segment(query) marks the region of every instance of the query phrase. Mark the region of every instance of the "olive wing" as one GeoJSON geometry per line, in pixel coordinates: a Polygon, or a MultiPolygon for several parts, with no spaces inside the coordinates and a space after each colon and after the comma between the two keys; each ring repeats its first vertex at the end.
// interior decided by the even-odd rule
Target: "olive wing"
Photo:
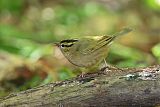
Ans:
{"type": "Polygon", "coordinates": [[[95,36],[95,38],[86,38],[81,41],[82,43],[83,41],[82,47],[81,45],[81,49],[80,49],[82,54],[90,54],[103,47],[109,44],[110,42],[111,44],[111,42],[114,38],[115,37],[105,36],[95,36]]]}

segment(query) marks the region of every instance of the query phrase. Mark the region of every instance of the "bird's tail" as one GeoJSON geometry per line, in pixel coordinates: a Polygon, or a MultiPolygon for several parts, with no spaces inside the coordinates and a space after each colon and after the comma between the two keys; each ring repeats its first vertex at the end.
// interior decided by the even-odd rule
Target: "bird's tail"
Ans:
{"type": "Polygon", "coordinates": [[[107,40],[108,43],[107,44],[111,43],[116,37],[124,35],[132,31],[132,29],[130,28],[125,28],[121,30],[121,31],[114,34],[108,39],[107,40]]]}
{"type": "Polygon", "coordinates": [[[114,39],[115,37],[124,35],[132,31],[132,29],[130,28],[125,28],[123,29],[119,32],[118,32],[113,35],[114,39]]]}

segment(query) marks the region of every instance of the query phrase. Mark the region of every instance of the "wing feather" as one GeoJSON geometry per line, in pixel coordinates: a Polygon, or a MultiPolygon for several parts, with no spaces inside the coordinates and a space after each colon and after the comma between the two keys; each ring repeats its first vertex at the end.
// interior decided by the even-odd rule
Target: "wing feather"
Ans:
{"type": "Polygon", "coordinates": [[[93,38],[89,40],[91,40],[88,44],[87,48],[83,48],[85,49],[82,51],[82,53],[87,54],[88,54],[92,53],[101,48],[108,45],[109,44],[118,36],[124,35],[130,32],[131,31],[133,30],[130,28],[125,28],[123,29],[119,32],[118,32],[111,36],[96,36],[93,38]]]}

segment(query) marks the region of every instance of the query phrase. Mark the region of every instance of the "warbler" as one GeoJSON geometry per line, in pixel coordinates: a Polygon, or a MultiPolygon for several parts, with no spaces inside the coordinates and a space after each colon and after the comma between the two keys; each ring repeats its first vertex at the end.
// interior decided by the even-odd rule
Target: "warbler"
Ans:
{"type": "Polygon", "coordinates": [[[81,67],[85,67],[85,68],[94,66],[98,64],[104,59],[107,57],[108,52],[110,45],[111,44],[113,40],[119,36],[124,35],[128,33],[133,30],[130,28],[125,28],[121,30],[122,31],[116,33],[111,36],[104,35],[104,36],[89,36],[77,39],[69,39],[63,40],[55,44],[60,48],[60,49],[63,54],[68,60],[68,61],[77,66],[81,67]]]}

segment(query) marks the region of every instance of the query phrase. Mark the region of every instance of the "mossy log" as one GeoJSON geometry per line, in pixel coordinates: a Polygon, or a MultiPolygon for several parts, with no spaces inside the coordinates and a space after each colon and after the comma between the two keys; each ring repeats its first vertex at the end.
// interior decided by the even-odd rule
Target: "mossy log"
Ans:
{"type": "Polygon", "coordinates": [[[22,92],[10,94],[9,96],[5,97],[0,100],[0,107],[15,107],[13,106],[20,107],[41,107],[39,106],[48,107],[111,107],[120,106],[124,107],[129,106],[127,107],[136,106],[156,106],[160,105],[160,65],[155,65],[157,66],[153,66],[144,68],[130,68],[122,69],[111,67],[105,68],[100,71],[94,73],[88,74],[86,74],[82,77],[73,78],[73,79],[45,85],[33,88],[22,92]]]}

